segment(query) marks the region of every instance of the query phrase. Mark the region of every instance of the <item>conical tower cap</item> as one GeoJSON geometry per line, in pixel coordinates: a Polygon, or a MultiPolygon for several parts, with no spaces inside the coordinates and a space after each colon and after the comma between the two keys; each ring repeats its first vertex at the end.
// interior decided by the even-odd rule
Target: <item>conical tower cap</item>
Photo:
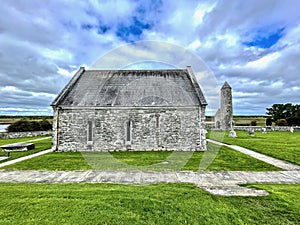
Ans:
{"type": "Polygon", "coordinates": [[[231,86],[227,83],[229,82],[225,81],[221,89],[231,89],[231,86]]]}

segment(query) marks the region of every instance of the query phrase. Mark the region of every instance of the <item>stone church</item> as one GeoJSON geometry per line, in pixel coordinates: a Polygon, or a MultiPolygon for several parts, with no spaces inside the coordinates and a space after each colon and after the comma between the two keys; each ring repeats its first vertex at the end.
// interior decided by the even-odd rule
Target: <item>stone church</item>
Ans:
{"type": "Polygon", "coordinates": [[[127,150],[140,151],[163,150],[188,151],[206,151],[205,111],[207,103],[193,72],[191,66],[183,69],[143,70],[87,70],[82,66],[52,103],[54,113],[53,128],[53,151],[112,151],[127,150]]]}

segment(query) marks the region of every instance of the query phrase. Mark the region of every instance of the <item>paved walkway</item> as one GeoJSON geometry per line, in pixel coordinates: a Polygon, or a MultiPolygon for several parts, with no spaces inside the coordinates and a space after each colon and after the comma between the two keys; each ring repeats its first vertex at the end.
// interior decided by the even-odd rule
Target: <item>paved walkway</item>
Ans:
{"type": "Polygon", "coordinates": [[[12,160],[5,162],[0,164],[0,168],[6,166],[19,162],[32,158],[42,155],[49,153],[53,151],[52,149],[47,149],[49,150],[46,150],[39,152],[29,155],[22,157],[12,160]]]}
{"type": "MultiPolygon", "coordinates": [[[[234,146],[225,144],[211,140],[207,140],[216,144],[226,146],[233,149],[288,171],[264,172],[249,172],[237,171],[219,172],[215,171],[207,172],[193,172],[189,171],[171,172],[120,171],[38,171],[0,170],[0,182],[14,182],[37,183],[78,183],[82,182],[93,183],[109,183],[134,184],[173,183],[190,183],[195,185],[202,189],[214,194],[225,196],[264,196],[269,194],[266,191],[243,187],[239,185],[246,184],[300,184],[300,167],[280,160],[275,159],[239,146],[234,146]]],[[[51,152],[52,150],[50,149],[0,164],[1,167],[51,152]]]]}
{"type": "Polygon", "coordinates": [[[41,138],[25,141],[20,143],[36,142],[42,140],[48,139],[52,138],[52,136],[49,136],[41,138]]]}
{"type": "Polygon", "coordinates": [[[263,161],[267,163],[275,166],[279,168],[281,168],[285,170],[300,170],[300,166],[295,165],[291,163],[286,162],[281,160],[276,159],[254,151],[238,146],[234,145],[230,145],[219,142],[214,140],[209,139],[206,141],[208,141],[215,144],[228,147],[234,150],[238,151],[242,153],[250,156],[259,160],[263,161]]]}
{"type": "Polygon", "coordinates": [[[93,183],[108,183],[131,184],[140,184],[169,183],[189,183],[194,184],[200,188],[214,194],[226,196],[264,196],[269,194],[266,191],[243,187],[238,185],[250,183],[255,184],[300,184],[300,175],[299,171],[264,172],[235,172],[231,171],[225,172],[193,172],[189,171],[175,172],[156,172],[134,171],[29,171],[7,170],[0,171],[0,182],[15,182],[38,183],[78,183],[82,182],[93,183]]]}

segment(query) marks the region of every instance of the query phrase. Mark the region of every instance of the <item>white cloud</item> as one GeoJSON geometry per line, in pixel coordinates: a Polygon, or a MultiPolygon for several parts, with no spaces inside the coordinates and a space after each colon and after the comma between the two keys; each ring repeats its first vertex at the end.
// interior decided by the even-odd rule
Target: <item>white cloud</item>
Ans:
{"type": "Polygon", "coordinates": [[[273,53],[272,53],[268,55],[262,57],[257,60],[249,62],[245,65],[246,69],[248,67],[250,67],[258,69],[262,67],[266,67],[267,66],[275,60],[279,58],[280,57],[280,53],[279,52],[275,52],[273,53]]]}
{"type": "Polygon", "coordinates": [[[195,27],[201,25],[202,22],[203,24],[203,19],[206,14],[207,13],[208,13],[216,6],[216,2],[213,3],[212,1],[210,2],[200,2],[196,8],[193,17],[193,23],[195,27]]]}
{"type": "MultiPolygon", "coordinates": [[[[239,114],[248,113],[265,113],[265,107],[270,106],[274,102],[299,101],[300,72],[300,22],[299,11],[300,3],[296,0],[282,1],[278,0],[224,1],[175,1],[171,0],[161,1],[75,1],[71,3],[67,0],[57,1],[47,1],[32,0],[28,1],[3,1],[0,6],[1,11],[0,18],[0,104],[9,108],[21,108],[25,104],[39,110],[48,107],[53,98],[68,81],[80,65],[90,65],[98,58],[126,42],[121,36],[128,32],[128,38],[132,40],[154,40],[172,43],[192,51],[208,65],[218,79],[217,81],[221,86],[225,80],[229,81],[235,95],[235,112],[239,114]],[[258,46],[251,46],[244,44],[256,40],[261,33],[262,37],[283,28],[282,36],[276,44],[269,48],[262,48],[258,46]]],[[[140,50],[119,58],[112,57],[108,63],[114,64],[114,60],[121,62],[128,62],[137,54],[143,58],[155,59],[157,55],[150,51],[140,50]]],[[[169,58],[173,57],[165,52],[164,57],[169,58]]],[[[188,58],[179,65],[188,64],[188,58]]],[[[204,90],[209,93],[217,90],[204,90]]]]}

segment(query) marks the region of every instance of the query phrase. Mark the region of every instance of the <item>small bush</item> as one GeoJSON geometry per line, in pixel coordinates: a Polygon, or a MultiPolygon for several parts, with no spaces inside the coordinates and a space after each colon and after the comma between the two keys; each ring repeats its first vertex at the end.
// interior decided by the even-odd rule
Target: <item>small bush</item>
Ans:
{"type": "Polygon", "coordinates": [[[272,118],[270,117],[269,116],[266,120],[266,126],[272,126],[272,118]]]}
{"type": "Polygon", "coordinates": [[[250,125],[253,126],[257,126],[257,122],[258,121],[254,120],[252,121],[251,121],[250,125]]]}
{"type": "Polygon", "coordinates": [[[44,129],[44,131],[51,130],[52,129],[52,125],[49,121],[44,118],[40,123],[40,125],[43,131],[44,129]]]}
{"type": "Polygon", "coordinates": [[[277,121],[277,125],[280,126],[288,126],[288,124],[286,120],[287,119],[280,119],[277,121]]]}
{"type": "Polygon", "coordinates": [[[6,128],[8,132],[22,132],[27,131],[31,129],[31,125],[29,121],[27,120],[25,120],[21,119],[21,120],[15,122],[11,124],[6,128]]]}

